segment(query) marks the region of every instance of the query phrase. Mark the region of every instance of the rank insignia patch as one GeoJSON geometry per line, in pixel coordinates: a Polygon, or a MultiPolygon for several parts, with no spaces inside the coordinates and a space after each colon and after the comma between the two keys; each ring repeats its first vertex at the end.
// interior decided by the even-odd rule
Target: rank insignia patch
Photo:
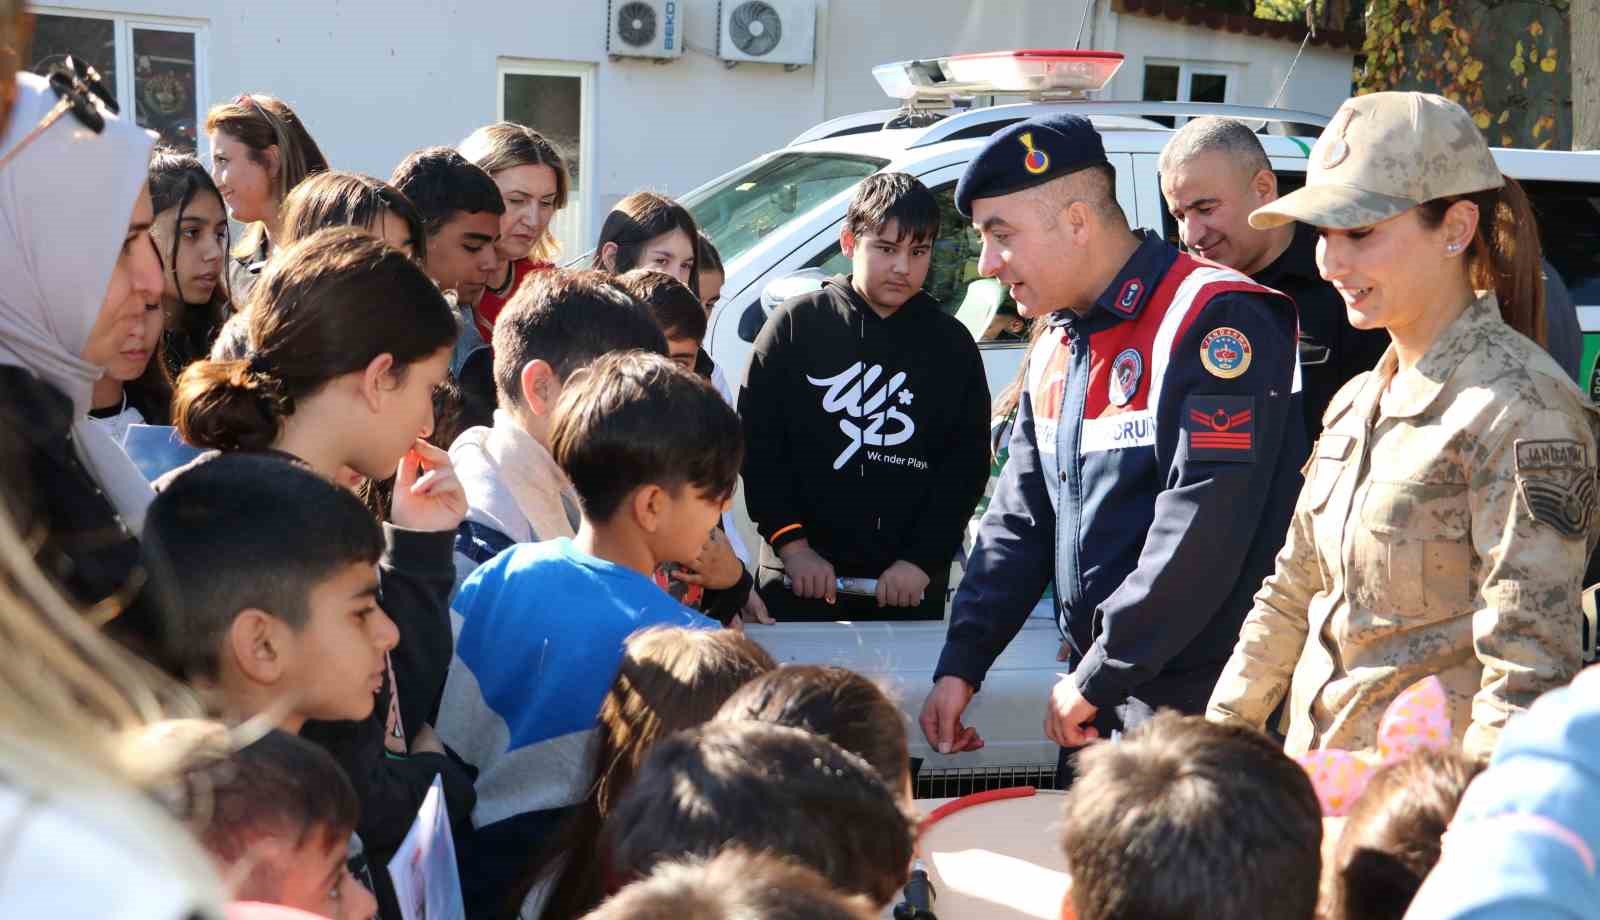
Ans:
{"type": "Polygon", "coordinates": [[[1515,462],[1518,487],[1534,518],[1568,537],[1580,537],[1587,533],[1597,501],[1596,475],[1586,445],[1574,440],[1516,440],[1515,445],[1515,462]]]}
{"type": "Polygon", "coordinates": [[[1247,462],[1254,460],[1254,398],[1247,396],[1219,396],[1197,395],[1186,399],[1182,416],[1184,430],[1188,436],[1188,455],[1191,460],[1247,462]]]}
{"type": "Polygon", "coordinates": [[[1200,344],[1200,355],[1204,368],[1214,376],[1224,379],[1232,379],[1243,375],[1249,368],[1252,358],[1252,347],[1247,337],[1235,328],[1223,326],[1214,329],[1205,335],[1200,344]]]}

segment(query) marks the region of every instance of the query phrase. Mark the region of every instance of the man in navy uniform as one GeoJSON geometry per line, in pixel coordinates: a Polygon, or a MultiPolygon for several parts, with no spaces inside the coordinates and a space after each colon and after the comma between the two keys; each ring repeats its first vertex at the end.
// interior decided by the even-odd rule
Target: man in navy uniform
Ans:
{"type": "Polygon", "coordinates": [[[983,234],[981,273],[1007,283],[1022,315],[1050,324],[1033,352],[1004,471],[982,523],[951,613],[948,634],[920,720],[931,746],[947,754],[981,747],[981,735],[960,718],[991,665],[1009,643],[1053,578],[1069,674],[1056,684],[1045,707],[1044,732],[1067,750],[1131,727],[1163,707],[1201,714],[1257,591],[1283,542],[1308,448],[1299,406],[1295,308],[1290,300],[1225,267],[1193,259],[1151,232],[1133,232],[1115,197],[1115,174],[1096,130],[1081,116],[1057,115],[1021,122],[992,137],[957,185],[956,204],[983,234]]]}

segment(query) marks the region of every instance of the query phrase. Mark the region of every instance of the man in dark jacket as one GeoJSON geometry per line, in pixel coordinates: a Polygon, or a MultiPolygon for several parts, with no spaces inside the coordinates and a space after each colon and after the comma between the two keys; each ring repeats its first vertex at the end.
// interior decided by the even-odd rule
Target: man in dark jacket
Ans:
{"type": "Polygon", "coordinates": [[[820,291],[790,300],[772,314],[757,339],[739,404],[747,444],[744,472],[747,506],[763,540],[758,588],[775,618],[797,620],[942,618],[950,565],[988,474],[988,391],[982,363],[970,334],[922,291],[940,221],[937,200],[909,174],[877,174],[863,182],[850,206],[840,243],[852,262],[852,275],[828,280],[820,291]]]}
{"type": "Polygon", "coordinates": [[[1316,230],[1306,225],[1290,224],[1268,230],[1251,228],[1247,217],[1255,209],[1279,198],[1277,180],[1258,137],[1246,124],[1231,118],[1207,117],[1192,120],[1170,137],[1157,165],[1162,192],[1187,250],[1199,256],[1222,264],[1294,299],[1299,315],[1298,348],[1303,377],[1302,409],[1309,441],[1320,435],[1322,416],[1333,396],[1350,378],[1373,368],[1388,346],[1390,338],[1384,329],[1361,330],[1351,327],[1342,298],[1321,276],[1316,260],[1316,230]]]}
{"type": "Polygon", "coordinates": [[[920,721],[930,744],[947,754],[982,746],[976,728],[962,726],[961,716],[996,658],[1018,631],[1047,584],[1054,580],[1070,673],[1058,682],[1045,706],[1044,733],[1069,750],[1144,721],[1159,707],[1199,714],[1233,647],[1254,593],[1272,566],[1298,492],[1306,445],[1297,399],[1296,319],[1292,302],[1231,270],[1186,256],[1152,233],[1133,233],[1115,197],[1115,176],[1096,130],[1081,116],[1061,115],[1025,121],[993,136],[957,185],[957,203],[984,235],[980,272],[1006,282],[1023,315],[1049,323],[1030,360],[1006,467],[984,519],[951,612],[949,632],[920,721]]]}

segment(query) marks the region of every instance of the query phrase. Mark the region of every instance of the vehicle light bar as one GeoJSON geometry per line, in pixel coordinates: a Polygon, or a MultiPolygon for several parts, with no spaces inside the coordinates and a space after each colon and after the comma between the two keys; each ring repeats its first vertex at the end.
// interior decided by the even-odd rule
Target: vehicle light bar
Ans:
{"type": "Polygon", "coordinates": [[[1103,89],[1122,65],[1125,56],[1120,52],[1055,49],[1025,49],[955,55],[933,59],[896,62],[875,67],[872,74],[889,97],[908,101],[946,99],[957,96],[1025,94],[1031,96],[1080,96],[1103,89]]]}

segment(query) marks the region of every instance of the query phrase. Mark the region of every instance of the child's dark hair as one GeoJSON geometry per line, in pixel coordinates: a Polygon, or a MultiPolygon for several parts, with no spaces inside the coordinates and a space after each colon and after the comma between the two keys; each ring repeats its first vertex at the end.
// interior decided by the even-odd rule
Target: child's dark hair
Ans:
{"type": "Polygon", "coordinates": [[[413,258],[422,263],[426,263],[426,230],[421,213],[406,195],[388,183],[366,175],[341,171],[328,171],[308,178],[292,191],[282,204],[282,245],[289,245],[323,228],[345,226],[364,228],[380,236],[383,216],[389,212],[406,224],[413,249],[413,258]]]}
{"type": "Polygon", "coordinates": [[[719,251],[709,235],[702,229],[699,233],[697,241],[697,271],[710,271],[725,274],[724,264],[719,251]]]}
{"type": "MultiPolygon", "coordinates": [[[[203,304],[191,304],[177,275],[177,260],[183,236],[182,224],[190,205],[197,195],[211,195],[221,209],[224,205],[221,195],[205,167],[197,157],[184,151],[162,147],[153,153],[148,170],[148,182],[154,214],[158,216],[175,208],[173,239],[167,252],[162,253],[164,270],[173,276],[182,307],[176,323],[168,327],[165,335],[180,338],[184,344],[183,352],[188,355],[204,355],[231,310],[226,270],[221,273],[209,301],[203,304]]],[[[182,367],[167,367],[171,374],[181,373],[182,367]]]]}
{"type": "Polygon", "coordinates": [[[226,454],[201,463],[177,476],[151,503],[140,545],[152,592],[167,617],[163,660],[188,679],[215,677],[219,666],[219,650],[236,615],[245,608],[266,611],[297,630],[308,621],[310,593],[320,584],[353,564],[375,564],[384,548],[379,524],[353,493],[293,461],[271,454],[226,454]]]}
{"type": "Polygon", "coordinates": [[[348,777],[329,753],[314,743],[280,730],[271,730],[251,743],[235,749],[227,730],[214,723],[216,729],[194,745],[179,766],[175,778],[156,790],[158,796],[193,833],[207,852],[227,869],[248,869],[234,895],[243,900],[277,900],[282,879],[274,876],[283,867],[277,862],[254,858],[262,841],[276,839],[298,848],[314,842],[327,849],[345,846],[359,819],[360,803],[348,777]]]}
{"type": "Polygon", "coordinates": [[[870,764],[825,739],[804,730],[766,723],[717,721],[676,734],[657,743],[606,825],[604,852],[611,853],[613,874],[622,881],[644,877],[659,863],[679,857],[710,857],[730,846],[777,854],[811,867],[840,890],[867,895],[877,905],[889,903],[906,881],[913,852],[913,822],[870,764]]]}
{"type": "Polygon", "coordinates": [[[554,269],[528,276],[496,319],[493,338],[493,371],[496,388],[503,405],[522,405],[521,370],[531,361],[544,360],[563,383],[573,372],[609,352],[637,349],[665,356],[668,347],[661,330],[647,309],[618,285],[613,277],[601,271],[554,269]]]}
{"type": "Polygon", "coordinates": [[[197,362],[186,369],[178,382],[172,417],[184,439],[197,447],[257,451],[270,447],[297,400],[314,394],[335,377],[364,370],[379,354],[393,355],[396,376],[403,376],[408,366],[454,344],[457,323],[443,295],[418,265],[399,251],[355,228],[324,229],[276,253],[253,290],[246,313],[248,352],[238,360],[197,362]]]}
{"type": "MultiPolygon", "coordinates": [[[[281,100],[267,94],[239,94],[231,101],[213,106],[208,112],[204,128],[207,133],[221,132],[233,137],[248,149],[250,158],[265,168],[267,148],[278,147],[279,168],[274,181],[273,198],[281,204],[291,190],[309,175],[329,169],[329,165],[316,143],[291,107],[281,100]]],[[[232,254],[242,258],[252,257],[265,233],[264,224],[257,222],[250,225],[232,254]]]]}
{"type": "Polygon", "coordinates": [[[1328,920],[1401,920],[1421,884],[1440,858],[1442,837],[1471,781],[1483,770],[1482,764],[1457,750],[1420,751],[1379,770],[1350,811],[1336,848],[1328,920]]]}
{"type": "Polygon", "coordinates": [[[1070,896],[1078,920],[1210,918],[1221,920],[1312,920],[1317,906],[1322,828],[1321,807],[1306,772],[1265,735],[1242,727],[1221,725],[1167,711],[1160,713],[1119,742],[1094,745],[1078,754],[1077,776],[1064,802],[1062,837],[1072,886],[1070,896]]]}
{"type": "MultiPolygon", "coordinates": [[[[645,245],[650,241],[676,230],[684,232],[692,245],[698,247],[699,231],[696,222],[688,210],[672,198],[652,192],[637,192],[619,201],[609,213],[602,224],[591,267],[621,275],[639,266],[645,245]],[[604,252],[606,243],[614,243],[617,248],[608,265],[604,252]]],[[[698,263],[690,277],[689,288],[698,295],[698,263]]]]}
{"type": "Polygon", "coordinates": [[[687,485],[709,500],[725,501],[733,492],[744,454],[740,419],[710,384],[662,356],[639,351],[603,355],[583,373],[568,380],[555,409],[550,437],[552,455],[576,488],[587,520],[610,521],[630,494],[649,483],[673,490],[687,485]]]}
{"type": "Polygon", "coordinates": [[[585,920],[722,920],[874,920],[880,913],[865,896],[840,894],[814,870],[770,854],[753,854],[732,848],[707,861],[693,860],[661,864],[651,875],[624,888],[600,908],[586,915],[585,920]]]}
{"type": "Polygon", "coordinates": [[[752,720],[801,728],[824,737],[865,759],[896,794],[908,786],[909,764],[906,727],[900,710],[874,682],[851,670],[837,666],[787,665],[748,682],[724,704],[716,717],[720,720],[752,720]]]}
{"type": "Polygon", "coordinates": [[[390,182],[412,202],[421,214],[428,236],[434,235],[459,212],[504,214],[505,206],[500,192],[490,175],[450,147],[436,146],[416,151],[406,157],[394,170],[390,182]]]}
{"type": "Polygon", "coordinates": [[[514,902],[519,905],[534,882],[550,867],[565,863],[543,911],[546,918],[576,917],[600,903],[605,893],[602,867],[597,857],[600,830],[653,745],[669,734],[707,722],[739,687],[778,666],[769,653],[753,640],[737,631],[655,628],[639,631],[628,638],[618,672],[600,708],[589,761],[594,765],[593,784],[556,842],[534,865],[514,902]]]}
{"type": "Polygon", "coordinates": [[[617,278],[620,285],[648,308],[668,339],[691,339],[698,342],[704,340],[707,327],[707,319],[704,306],[696,295],[674,277],[654,269],[634,269],[617,278]]]}
{"type": "Polygon", "coordinates": [[[931,242],[937,239],[940,226],[940,214],[937,198],[918,180],[909,174],[898,172],[880,172],[861,181],[847,210],[845,227],[855,236],[881,233],[891,220],[897,223],[897,242],[909,236],[913,242],[931,242]]]}

